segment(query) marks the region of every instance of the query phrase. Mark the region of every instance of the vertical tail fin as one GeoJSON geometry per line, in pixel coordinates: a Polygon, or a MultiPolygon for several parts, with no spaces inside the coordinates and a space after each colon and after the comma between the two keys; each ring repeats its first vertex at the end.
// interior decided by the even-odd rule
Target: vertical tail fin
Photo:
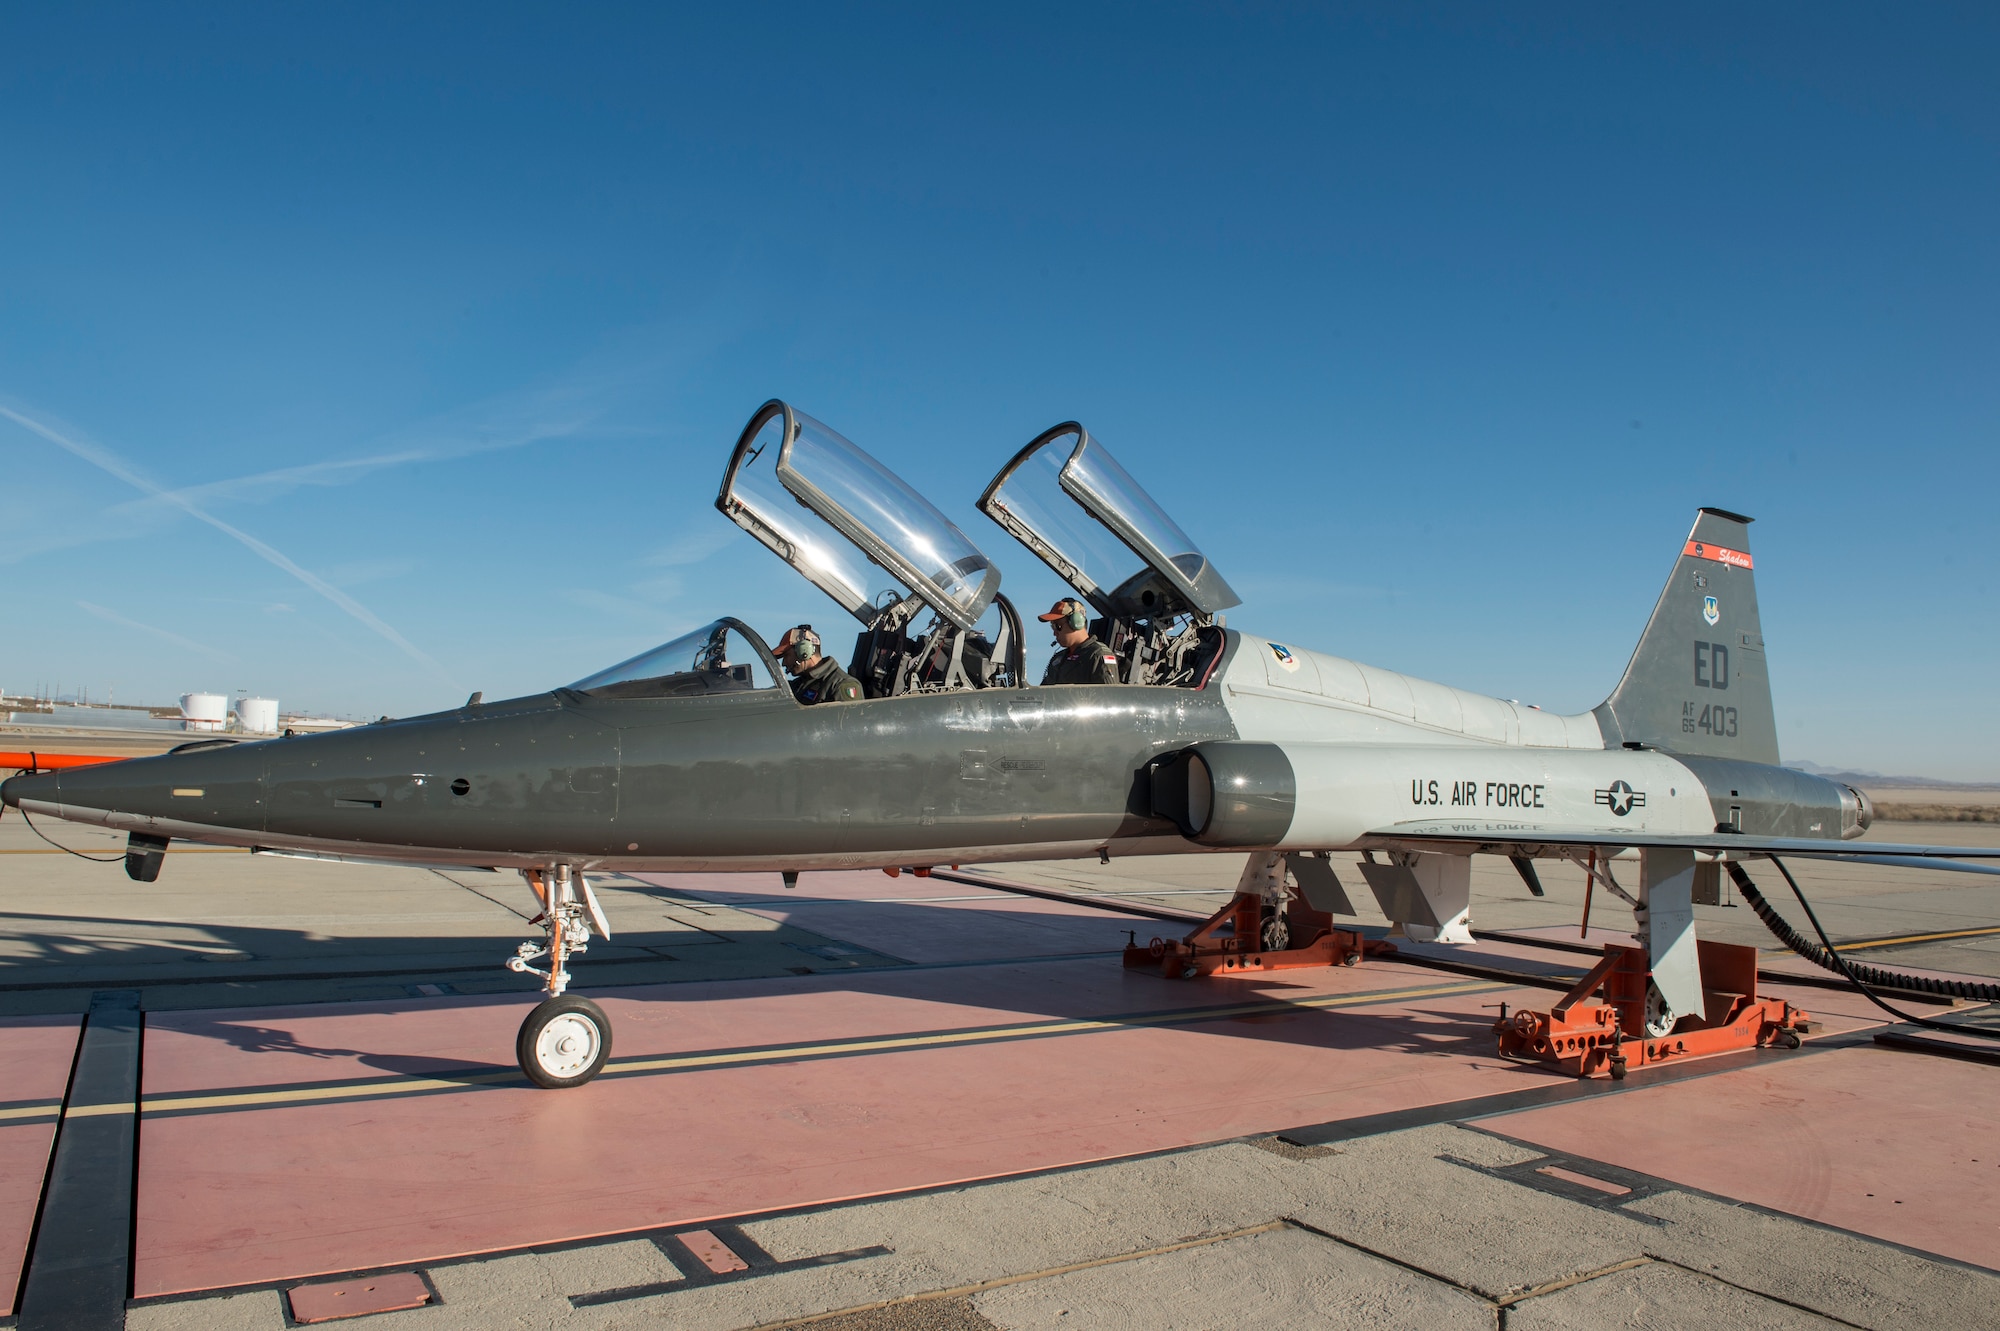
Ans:
{"type": "Polygon", "coordinates": [[[1750,518],[1712,508],[1702,508],[1619,685],[1595,711],[1608,744],[1641,743],[1681,753],[1777,764],[1779,749],[1747,535],[1750,518]]]}

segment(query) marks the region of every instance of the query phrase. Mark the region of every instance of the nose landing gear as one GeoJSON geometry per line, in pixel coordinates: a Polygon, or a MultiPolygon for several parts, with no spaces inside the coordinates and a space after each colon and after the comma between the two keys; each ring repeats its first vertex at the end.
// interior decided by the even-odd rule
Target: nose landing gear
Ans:
{"type": "Polygon", "coordinates": [[[541,1088],[556,1089],[582,1085],[595,1077],[603,1068],[610,1053],[611,1033],[608,1018],[594,1002],[574,994],[546,999],[528,1014],[517,1035],[516,1056],[525,1074],[541,1088]]]}
{"type": "Polygon", "coordinates": [[[600,938],[610,938],[609,927],[587,880],[564,863],[548,871],[524,870],[523,875],[544,909],[533,922],[545,931],[544,944],[524,943],[506,963],[508,970],[542,977],[548,997],[528,1014],[517,1035],[516,1056],[524,1074],[538,1086],[551,1089],[579,1086],[593,1079],[605,1067],[611,1048],[611,1025],[602,1009],[588,999],[564,993],[571,978],[566,967],[569,956],[585,953],[593,927],[600,938]],[[531,964],[547,957],[546,970],[531,964]]]}

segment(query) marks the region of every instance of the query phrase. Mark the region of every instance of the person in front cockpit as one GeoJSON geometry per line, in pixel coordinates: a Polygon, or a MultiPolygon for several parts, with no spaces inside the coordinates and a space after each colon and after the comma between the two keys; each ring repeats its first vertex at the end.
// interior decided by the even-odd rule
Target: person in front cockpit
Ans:
{"type": "Polygon", "coordinates": [[[793,677],[790,686],[796,699],[810,706],[822,702],[860,700],[863,696],[860,685],[831,658],[822,654],[819,636],[809,624],[801,624],[787,631],[777,646],[777,654],[787,673],[793,677]]]}
{"type": "Polygon", "coordinates": [[[1042,681],[1042,685],[1119,684],[1117,658],[1112,650],[1089,633],[1085,607],[1074,599],[1062,599],[1038,619],[1051,625],[1058,650],[1051,659],[1042,681]]]}

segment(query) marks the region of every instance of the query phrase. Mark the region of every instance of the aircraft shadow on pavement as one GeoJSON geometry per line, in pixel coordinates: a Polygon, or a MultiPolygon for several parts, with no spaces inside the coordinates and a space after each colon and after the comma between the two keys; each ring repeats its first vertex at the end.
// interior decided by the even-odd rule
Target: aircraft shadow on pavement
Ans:
{"type": "MultiPolygon", "coordinates": [[[[670,969],[675,947],[693,951],[687,929],[617,931],[615,944],[598,943],[574,967],[572,993],[665,1005],[798,992],[801,987],[917,1000],[931,1011],[917,1021],[936,1021],[934,1004],[958,1002],[979,1010],[940,1027],[982,1027],[1011,1021],[1085,1020],[1152,1028],[1166,1024],[1254,1042],[1444,1054],[1491,1053],[1491,1019],[1437,1008],[1401,1008],[1392,1013],[1311,1009],[1161,1022],[1159,1014],[1185,1008],[1210,1009],[1322,993],[1319,987],[1278,974],[1249,979],[1176,980],[1145,969],[1123,970],[1115,953],[1133,932],[1139,940],[1182,933],[1182,926],[1140,917],[1074,915],[980,903],[867,902],[745,893],[662,892],[671,900],[809,916],[811,922],[782,925],[776,933],[712,927],[697,945],[709,962],[737,944],[788,942],[805,964],[734,977],[619,979],[633,961],[670,969]],[[915,964],[894,955],[886,940],[942,934],[986,943],[964,959],[915,964]],[[829,941],[846,944],[850,954],[832,963],[807,949],[829,941]]],[[[288,985],[302,981],[497,977],[515,935],[440,939],[421,935],[328,937],[302,930],[235,924],[173,924],[178,936],[164,940],[137,934],[163,928],[158,920],[0,913],[17,953],[0,965],[0,991],[42,988],[139,988],[201,984],[288,985]],[[70,974],[47,985],[35,983],[52,965],[70,974]],[[43,925],[33,930],[6,927],[18,921],[43,925]]],[[[488,1084],[514,1066],[499,1048],[490,1062],[313,1044],[283,1022],[283,1017],[317,1015],[337,1003],[342,1014],[407,1013],[414,1007],[463,1004],[528,1006],[540,996],[525,977],[518,993],[315,999],[245,993],[241,1008],[175,1011],[174,1030],[223,1042],[246,1052],[287,1054],[335,1062],[348,1059],[385,1073],[488,1084]]],[[[1407,988],[1413,977],[1404,971],[1362,989],[1407,988]]]]}

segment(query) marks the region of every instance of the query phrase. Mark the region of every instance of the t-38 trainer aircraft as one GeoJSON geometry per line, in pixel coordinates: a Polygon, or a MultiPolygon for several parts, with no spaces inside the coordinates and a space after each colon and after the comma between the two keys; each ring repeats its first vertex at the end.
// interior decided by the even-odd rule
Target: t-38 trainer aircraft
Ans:
{"type": "MultiPolygon", "coordinates": [[[[1699,511],[1623,678],[1594,711],[1559,716],[1226,628],[1220,614],[1239,600],[1214,565],[1080,424],[1058,424],[1012,457],[978,503],[1096,611],[1095,633],[1118,657],[1119,685],[1029,687],[1020,617],[999,593],[1000,572],[957,526],[858,446],[779,400],[755,412],[732,453],[716,506],[850,612],[861,626],[850,668],[867,697],[805,707],[784,686],[766,641],[742,621],[726,618],[548,693],[330,733],[255,742],[198,741],[159,757],[12,778],[0,791],[9,806],[129,832],[127,872],[151,882],[171,837],[310,857],[519,870],[541,903],[543,936],[506,963],[541,978],[549,996],[523,1022],[516,1051],[525,1074],[545,1087],[580,1085],[605,1066],[612,1034],[602,1009],[567,990],[569,959],[610,932],[588,876],[616,871],[799,871],[1229,850],[1251,852],[1229,961],[1253,969],[1347,906],[1326,855],[1365,851],[1364,875],[1387,916],[1412,940],[1467,942],[1471,854],[1506,854],[1536,891],[1534,859],[1573,861],[1636,909],[1637,948],[1610,950],[1590,982],[1611,998],[1503,1021],[1502,1043],[1586,1073],[1677,1051],[1720,1029],[1745,1042],[1795,1041],[1796,1010],[1755,998],[1755,965],[1694,939],[1692,893],[1702,865],[1763,855],[1851,856],[1871,809],[1855,789],[1776,765],[1779,754],[1745,518],[1714,508],[1699,511]],[[1619,884],[1614,857],[1637,854],[1638,882],[1619,884]]],[[[1963,848],[1870,846],[1874,855],[1973,856],[1963,848]]],[[[1202,951],[1193,940],[1166,946],[1169,967],[1202,951]]]]}

